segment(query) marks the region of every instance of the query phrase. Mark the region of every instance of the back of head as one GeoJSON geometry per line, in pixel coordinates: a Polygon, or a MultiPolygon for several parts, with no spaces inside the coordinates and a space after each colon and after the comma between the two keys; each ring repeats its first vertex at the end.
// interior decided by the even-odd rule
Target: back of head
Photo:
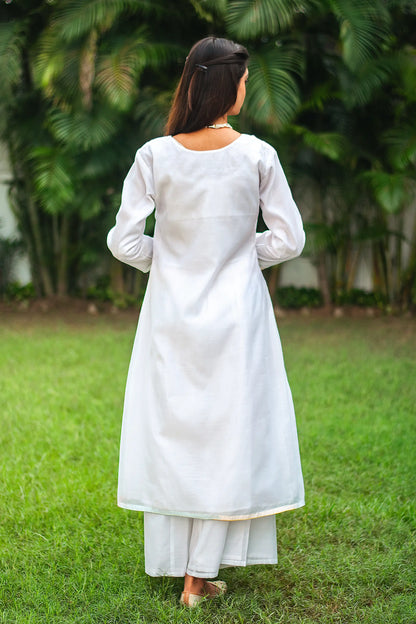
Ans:
{"type": "Polygon", "coordinates": [[[182,75],[175,93],[174,99],[166,127],[166,134],[172,135],[196,131],[210,124],[227,113],[236,101],[238,86],[247,66],[248,58],[248,52],[244,47],[229,40],[211,36],[198,41],[192,48],[186,60],[182,75]]]}

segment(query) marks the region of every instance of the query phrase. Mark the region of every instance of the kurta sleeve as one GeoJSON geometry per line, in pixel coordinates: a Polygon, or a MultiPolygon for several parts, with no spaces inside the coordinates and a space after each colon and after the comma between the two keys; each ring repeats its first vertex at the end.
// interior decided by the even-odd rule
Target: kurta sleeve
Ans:
{"type": "Polygon", "coordinates": [[[276,152],[270,145],[260,168],[260,206],[264,222],[269,229],[256,235],[256,248],[259,264],[262,269],[275,265],[300,255],[304,246],[305,238],[301,216],[292,196],[291,192],[276,152]]]}
{"type": "Polygon", "coordinates": [[[153,252],[153,238],[144,234],[146,218],[151,214],[155,207],[151,161],[151,152],[145,146],[136,153],[135,160],[124,181],[122,193],[121,205],[116,217],[116,224],[109,232],[107,238],[107,245],[114,256],[121,261],[134,267],[144,272],[148,272],[151,267],[153,252]]]}

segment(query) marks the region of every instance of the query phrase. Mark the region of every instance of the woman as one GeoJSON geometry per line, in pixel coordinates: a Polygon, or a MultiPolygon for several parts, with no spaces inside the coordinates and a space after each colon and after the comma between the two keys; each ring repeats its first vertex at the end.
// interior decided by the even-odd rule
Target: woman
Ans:
{"type": "Polygon", "coordinates": [[[275,514],[305,504],[294,412],[271,302],[261,270],[299,255],[305,242],[302,222],[274,149],[256,137],[235,132],[226,117],[238,114],[244,101],[248,56],[246,49],[228,40],[210,37],[195,43],[186,61],[169,117],[166,136],[152,140],[139,149],[124,184],[120,210],[107,240],[114,257],[142,271],[151,271],[141,312],[127,380],[121,442],[118,497],[119,506],[144,512],[146,573],[153,576],[165,575],[186,577],[181,602],[189,606],[225,591],[225,583],[206,581],[217,576],[219,567],[277,562],[275,514]],[[156,224],[153,238],[144,235],[145,219],[156,207],[156,224]],[[268,230],[256,235],[259,205],[268,230]]]}

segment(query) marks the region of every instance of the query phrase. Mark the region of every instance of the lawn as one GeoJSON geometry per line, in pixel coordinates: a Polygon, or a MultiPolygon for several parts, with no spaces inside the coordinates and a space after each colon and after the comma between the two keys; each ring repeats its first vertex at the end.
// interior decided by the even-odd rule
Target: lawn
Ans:
{"type": "Polygon", "coordinates": [[[1,462],[0,515],[0,622],[6,624],[69,624],[244,623],[327,624],[331,623],[412,624],[416,622],[415,474],[416,424],[416,322],[411,319],[337,319],[289,317],[279,321],[287,369],[295,401],[307,501],[306,507],[277,516],[279,565],[225,570],[220,576],[229,583],[229,595],[191,611],[178,607],[181,579],[151,579],[144,574],[142,514],[118,509],[115,504],[119,437],[124,386],[135,327],[132,316],[62,319],[53,316],[48,322],[24,312],[0,321],[1,462]]]}

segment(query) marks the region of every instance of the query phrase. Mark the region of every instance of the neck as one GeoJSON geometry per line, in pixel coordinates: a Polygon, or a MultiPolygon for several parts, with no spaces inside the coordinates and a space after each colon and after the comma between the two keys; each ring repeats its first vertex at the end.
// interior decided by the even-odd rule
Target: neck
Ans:
{"type": "Polygon", "coordinates": [[[212,123],[214,124],[223,124],[228,122],[228,115],[226,114],[221,117],[217,119],[212,123]]]}

